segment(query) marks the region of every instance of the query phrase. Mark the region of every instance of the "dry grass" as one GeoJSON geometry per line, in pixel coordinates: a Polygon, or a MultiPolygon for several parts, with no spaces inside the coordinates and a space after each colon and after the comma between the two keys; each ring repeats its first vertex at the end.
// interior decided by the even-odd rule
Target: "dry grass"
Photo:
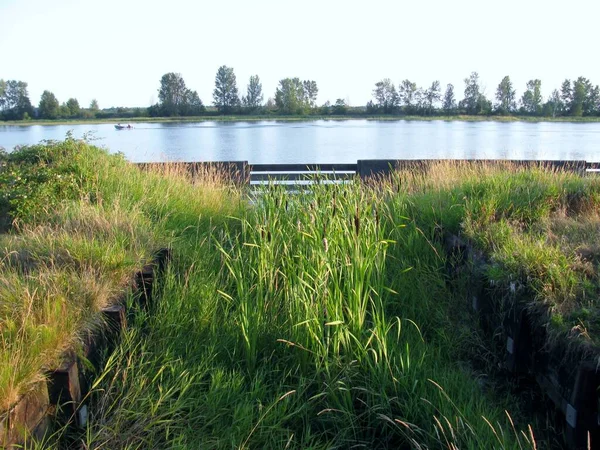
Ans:
{"type": "Polygon", "coordinates": [[[0,239],[0,368],[0,411],[8,408],[35,382],[44,377],[42,368],[57,367],[61,352],[75,344],[81,330],[100,325],[98,311],[112,302],[125,290],[135,270],[147,261],[159,242],[142,216],[136,210],[125,210],[117,205],[107,209],[83,201],[66,206],[55,214],[45,225],[22,225],[18,234],[2,235],[0,239]]]}

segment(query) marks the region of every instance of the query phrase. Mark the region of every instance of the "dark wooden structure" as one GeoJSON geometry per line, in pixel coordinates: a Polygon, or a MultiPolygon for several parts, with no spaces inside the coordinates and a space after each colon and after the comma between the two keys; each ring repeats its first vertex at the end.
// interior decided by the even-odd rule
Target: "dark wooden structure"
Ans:
{"type": "Polygon", "coordinates": [[[366,159],[359,160],[355,163],[318,163],[296,164],[250,164],[246,161],[200,162],[192,162],[138,163],[141,169],[156,168],[165,168],[169,166],[186,168],[191,174],[193,178],[201,177],[203,173],[207,173],[213,170],[220,170],[237,184],[261,185],[271,182],[275,183],[295,185],[310,184],[316,180],[330,182],[343,182],[357,176],[362,180],[384,176],[395,170],[426,171],[431,165],[441,162],[458,162],[466,164],[493,164],[529,167],[541,167],[557,170],[567,170],[577,172],[583,175],[600,172],[600,162],[588,162],[580,160],[466,160],[414,159],[396,160],[366,159]]]}

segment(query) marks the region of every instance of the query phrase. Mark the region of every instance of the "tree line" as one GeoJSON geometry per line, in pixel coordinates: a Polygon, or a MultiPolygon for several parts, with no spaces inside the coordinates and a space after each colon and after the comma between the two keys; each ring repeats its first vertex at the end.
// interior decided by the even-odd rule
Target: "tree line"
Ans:
{"type": "Polygon", "coordinates": [[[409,80],[402,80],[397,89],[390,79],[384,79],[376,83],[373,92],[374,101],[368,103],[366,109],[368,114],[451,115],[457,114],[470,115],[522,115],[546,117],[572,116],[570,117],[600,116],[600,89],[584,76],[572,81],[568,79],[564,80],[559,89],[554,90],[545,101],[541,93],[542,82],[538,79],[528,81],[524,92],[520,98],[517,97],[516,90],[509,76],[505,76],[498,85],[493,100],[488,99],[482,90],[477,72],[472,72],[464,81],[463,100],[457,101],[454,86],[449,83],[442,95],[439,81],[435,81],[428,87],[424,89],[409,80]]]}
{"type": "Polygon", "coordinates": [[[493,98],[488,98],[481,86],[478,72],[473,72],[465,79],[462,99],[458,101],[454,85],[448,84],[442,94],[440,82],[436,80],[424,88],[407,79],[400,82],[397,87],[388,77],[377,82],[372,91],[372,99],[363,107],[350,107],[344,99],[337,99],[333,104],[328,101],[319,106],[317,100],[319,90],[316,81],[297,78],[285,78],[279,81],[273,96],[265,100],[259,75],[250,76],[244,95],[239,92],[233,68],[223,65],[217,70],[212,98],[212,107],[206,107],[195,90],[188,89],[181,74],[170,72],[161,77],[158,92],[158,102],[147,108],[116,108],[100,109],[97,101],[93,99],[88,108],[82,108],[74,97],[61,104],[54,94],[47,90],[43,92],[37,107],[33,106],[29,98],[26,82],[14,80],[0,80],[0,120],[55,119],[82,119],[91,118],[199,116],[208,114],[241,115],[410,115],[424,116],[447,115],[523,115],[543,117],[571,117],[600,116],[600,89],[584,76],[573,80],[567,79],[544,100],[541,92],[542,80],[534,79],[527,82],[523,94],[519,97],[509,76],[505,76],[498,85],[493,98]]]}

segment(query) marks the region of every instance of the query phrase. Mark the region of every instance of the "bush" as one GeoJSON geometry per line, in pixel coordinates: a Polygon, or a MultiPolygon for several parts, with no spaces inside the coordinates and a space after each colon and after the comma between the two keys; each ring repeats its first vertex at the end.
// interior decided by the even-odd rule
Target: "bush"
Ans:
{"type": "Polygon", "coordinates": [[[37,145],[18,147],[10,153],[0,149],[0,217],[5,226],[10,219],[21,219],[27,221],[34,221],[35,217],[50,211],[64,198],[75,198],[79,196],[81,191],[78,173],[77,159],[81,152],[83,142],[77,141],[68,136],[64,142],[49,142],[37,145]]]}

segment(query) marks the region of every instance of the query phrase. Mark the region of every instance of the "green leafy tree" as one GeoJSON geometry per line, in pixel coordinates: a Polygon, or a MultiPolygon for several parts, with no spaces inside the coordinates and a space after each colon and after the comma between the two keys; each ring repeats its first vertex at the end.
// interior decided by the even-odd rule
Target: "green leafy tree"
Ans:
{"type": "Polygon", "coordinates": [[[2,79],[0,79],[0,112],[4,109],[4,105],[6,100],[5,96],[7,85],[6,81],[2,79]]]}
{"type": "Polygon", "coordinates": [[[277,107],[277,105],[275,101],[272,97],[270,97],[267,100],[266,104],[265,102],[265,109],[268,111],[272,111],[276,109],[277,107]]]}
{"type": "Polygon", "coordinates": [[[395,112],[395,111],[399,105],[399,98],[394,85],[388,77],[375,84],[375,88],[373,91],[373,97],[375,98],[377,107],[375,108],[370,108],[372,113],[376,109],[379,111],[387,114],[395,112]]]}
{"type": "Polygon", "coordinates": [[[496,96],[497,103],[495,108],[497,112],[504,115],[512,113],[516,108],[516,91],[513,87],[512,83],[509,76],[505,76],[497,87],[496,96]]]}
{"type": "Polygon", "coordinates": [[[285,78],[280,81],[275,94],[275,103],[282,114],[306,114],[310,106],[306,101],[303,82],[298,78],[285,78]]]}
{"type": "Polygon", "coordinates": [[[457,106],[454,91],[454,87],[452,84],[448,84],[445,92],[442,104],[442,108],[446,114],[452,114],[456,112],[457,106]]]}
{"type": "Polygon", "coordinates": [[[99,105],[97,100],[96,99],[92,99],[89,106],[90,111],[94,112],[98,112],[99,110],[99,105]]]}
{"type": "Polygon", "coordinates": [[[186,89],[185,95],[185,99],[180,109],[181,115],[188,116],[195,116],[203,114],[205,111],[205,107],[198,94],[194,89],[194,91],[186,89]]]}
{"type": "Polygon", "coordinates": [[[233,68],[222,65],[218,70],[215,79],[215,88],[213,92],[214,105],[215,105],[220,113],[224,114],[228,114],[234,111],[234,109],[240,105],[240,100],[238,95],[238,91],[236,79],[233,68]]]}
{"type": "Polygon", "coordinates": [[[573,99],[573,92],[571,86],[571,82],[569,79],[565,79],[561,85],[561,90],[560,92],[561,100],[564,106],[564,113],[571,111],[573,99]]]}
{"type": "Polygon", "coordinates": [[[465,84],[464,97],[459,106],[468,114],[475,115],[488,113],[491,109],[491,104],[480,91],[479,76],[477,72],[472,72],[470,76],[464,80],[465,84]]]}
{"type": "Polygon", "coordinates": [[[589,79],[584,77],[580,77],[573,82],[572,95],[571,114],[578,117],[583,116],[589,116],[595,114],[600,95],[598,86],[593,86],[589,79]]]}
{"type": "Polygon", "coordinates": [[[64,102],[60,105],[59,110],[59,118],[66,119],[70,117],[70,111],[66,103],[64,102]]]}
{"type": "Polygon", "coordinates": [[[441,94],[440,83],[436,79],[430,86],[430,87],[423,91],[422,98],[423,109],[425,114],[429,115],[433,113],[435,109],[437,102],[439,102],[441,98],[441,94]]]}
{"type": "Polygon", "coordinates": [[[334,115],[346,115],[347,113],[347,107],[348,109],[346,102],[342,99],[337,99],[332,109],[334,115]]]}
{"type": "Polygon", "coordinates": [[[254,111],[259,108],[262,104],[263,100],[262,85],[258,76],[259,75],[255,75],[250,77],[248,86],[247,87],[247,94],[242,100],[243,105],[251,111],[254,111]]]}
{"type": "Polygon", "coordinates": [[[22,120],[25,116],[26,113],[30,118],[33,114],[33,109],[28,94],[26,82],[14,80],[10,80],[1,83],[2,95],[0,101],[0,112],[4,120],[22,120]]]}
{"type": "Polygon", "coordinates": [[[398,90],[398,94],[400,103],[403,107],[405,112],[409,114],[413,112],[418,102],[417,95],[418,89],[416,83],[412,82],[408,79],[404,79],[399,85],[398,90]]]}
{"type": "Polygon", "coordinates": [[[76,98],[71,98],[67,101],[66,105],[68,109],[69,113],[69,117],[74,118],[79,117],[81,110],[80,106],[76,98]]]}
{"type": "Polygon", "coordinates": [[[176,116],[182,114],[182,109],[185,109],[187,100],[188,90],[180,73],[168,73],[163,75],[160,81],[159,96],[159,107],[163,116],[176,116]]]}
{"type": "Polygon", "coordinates": [[[600,87],[597,85],[590,89],[587,99],[585,108],[586,114],[591,115],[595,114],[596,115],[600,115],[600,87]]]}
{"type": "Polygon", "coordinates": [[[304,102],[313,110],[316,106],[316,102],[318,93],[318,89],[316,81],[310,80],[304,80],[303,83],[304,102]]]}
{"type": "Polygon", "coordinates": [[[528,114],[535,115],[541,115],[542,111],[542,101],[543,101],[541,93],[541,80],[537,79],[528,81],[526,86],[526,90],[523,95],[521,101],[523,111],[528,114]]]}
{"type": "Polygon", "coordinates": [[[561,98],[559,91],[555,89],[551,94],[546,102],[543,107],[543,115],[546,116],[556,117],[561,115],[564,111],[564,104],[561,98]]]}
{"type": "Polygon", "coordinates": [[[59,114],[59,103],[57,99],[53,93],[47,90],[42,93],[38,108],[38,114],[40,118],[47,119],[54,119],[58,118],[59,114]]]}

